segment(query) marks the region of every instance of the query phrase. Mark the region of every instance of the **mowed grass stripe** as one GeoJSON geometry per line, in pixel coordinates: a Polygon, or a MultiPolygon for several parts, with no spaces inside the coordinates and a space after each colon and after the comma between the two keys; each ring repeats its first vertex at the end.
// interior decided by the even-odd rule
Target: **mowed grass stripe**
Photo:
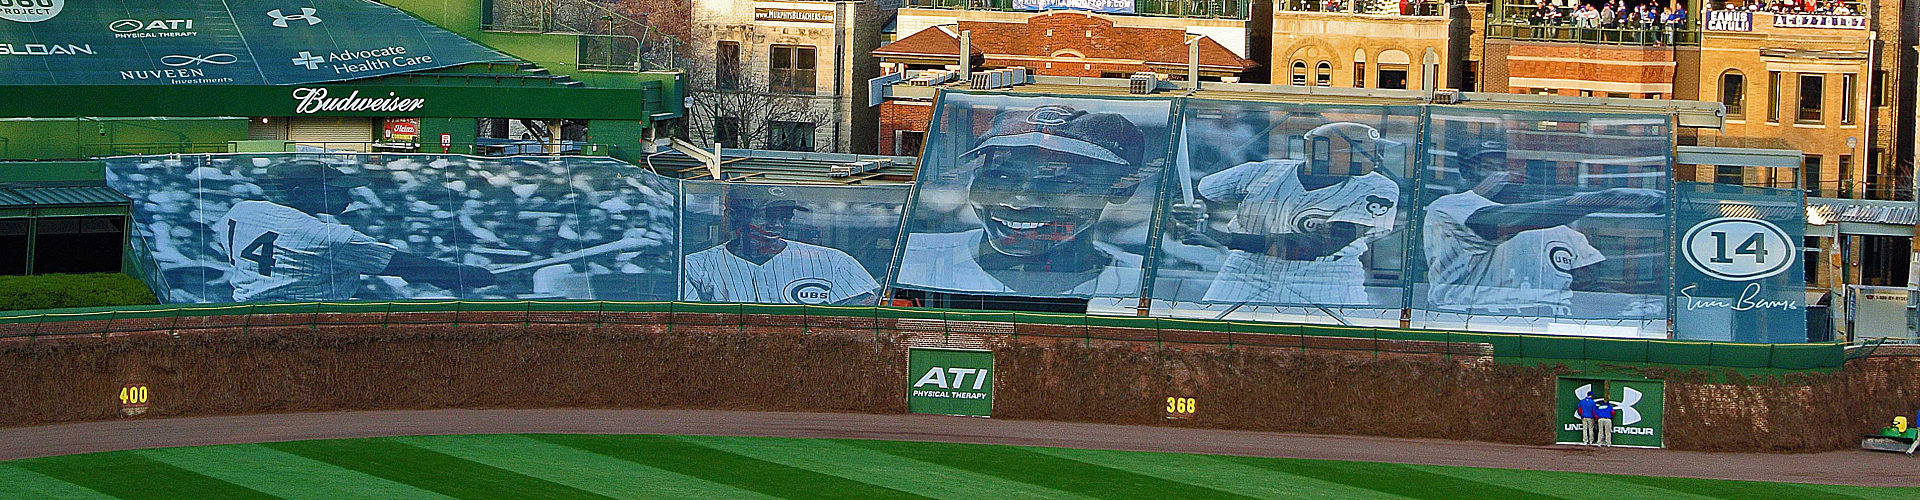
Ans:
{"type": "Polygon", "coordinates": [[[1087,498],[1069,492],[1023,483],[928,462],[920,461],[845,444],[840,440],[736,437],[679,436],[677,438],[697,445],[861,482],[880,485],[927,497],[964,499],[981,498],[1025,498],[1076,499],[1087,498]]]}
{"type": "Polygon", "coordinates": [[[535,439],[583,450],[769,495],[790,498],[925,498],[898,490],[823,474],[701,446],[666,436],[642,435],[624,435],[620,436],[543,434],[528,436],[535,439]]]}
{"type": "Polygon", "coordinates": [[[1098,498],[1119,499],[1158,498],[1242,498],[1232,493],[1042,454],[1022,447],[922,442],[844,440],[849,444],[894,455],[995,476],[1018,482],[1052,488],[1098,498]]]}
{"type": "Polygon", "coordinates": [[[1798,487],[1828,493],[1851,496],[1864,499],[1878,500],[1911,499],[1920,498],[1920,487],[1869,487],[1814,484],[1794,484],[1798,487]]]}
{"type": "Polygon", "coordinates": [[[18,461],[14,465],[60,480],[126,500],[153,499],[271,499],[267,494],[147,458],[131,452],[117,452],[49,457],[18,461]]]}
{"type": "Polygon", "coordinates": [[[1711,500],[1716,497],[1701,496],[1622,480],[1610,475],[1573,472],[1505,469],[1453,466],[1407,465],[1412,468],[1478,482],[1496,484],[1545,495],[1574,499],[1615,500],[1640,499],[1683,500],[1711,500]]]}
{"type": "Polygon", "coordinates": [[[496,499],[508,494],[521,498],[566,499],[602,499],[607,497],[570,487],[381,438],[270,443],[265,445],[271,448],[453,497],[469,499],[496,499]]]}
{"type": "Polygon", "coordinates": [[[1851,499],[1858,497],[1783,483],[1704,479],[1619,475],[1613,477],[1630,482],[1698,495],[1732,499],[1775,498],[1805,500],[1851,499]]]}
{"type": "Polygon", "coordinates": [[[0,498],[13,499],[80,500],[111,500],[117,498],[103,493],[12,465],[0,465],[0,498]]]}
{"type": "Polygon", "coordinates": [[[1213,456],[1184,454],[1060,448],[1033,448],[1035,452],[1184,483],[1192,484],[1256,498],[1287,499],[1397,499],[1405,497],[1242,464],[1213,456]]]}
{"type": "Polygon", "coordinates": [[[773,497],[575,448],[549,443],[521,435],[489,435],[485,436],[425,436],[393,438],[397,441],[498,468],[616,498],[700,498],[767,499],[773,497]]]}
{"type": "Polygon", "coordinates": [[[1499,484],[1456,478],[1416,469],[1400,464],[1365,462],[1346,462],[1325,460],[1260,458],[1256,457],[1222,457],[1241,463],[1296,475],[1319,479],[1406,497],[1432,499],[1482,498],[1541,499],[1559,498],[1553,495],[1545,495],[1503,486],[1499,484]]]}
{"type": "Polygon", "coordinates": [[[437,493],[254,444],[225,446],[173,448],[136,451],[139,455],[281,498],[325,500],[349,498],[447,500],[452,498],[437,493]]]}

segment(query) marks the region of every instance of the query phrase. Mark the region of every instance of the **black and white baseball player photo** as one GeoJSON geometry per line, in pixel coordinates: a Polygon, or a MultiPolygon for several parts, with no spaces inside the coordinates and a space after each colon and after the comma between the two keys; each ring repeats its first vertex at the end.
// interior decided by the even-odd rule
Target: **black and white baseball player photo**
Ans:
{"type": "Polygon", "coordinates": [[[257,302],[348,299],[361,287],[361,275],[396,276],[415,283],[424,283],[455,292],[493,285],[495,276],[484,268],[425,258],[379,241],[338,221],[353,200],[350,190],[368,185],[367,181],[312,159],[292,159],[269,166],[262,186],[269,201],[256,200],[236,202],[214,226],[215,244],[223,250],[231,268],[232,301],[257,302]]]}
{"type": "Polygon", "coordinates": [[[1541,199],[1507,194],[1522,181],[1510,164],[1506,144],[1490,140],[1455,152],[1450,161],[1459,174],[1461,191],[1438,197],[1426,206],[1421,235],[1429,285],[1427,305],[1434,310],[1471,314],[1538,317],[1566,317],[1573,314],[1574,291],[1604,291],[1605,285],[1595,270],[1608,258],[1589,242],[1588,236],[1568,225],[1596,213],[1660,213],[1666,208],[1666,193],[1653,189],[1619,187],[1541,199]]]}
{"type": "MultiPolygon", "coordinates": [[[[1126,203],[1156,174],[1146,167],[1147,137],[1133,120],[1119,113],[1082,110],[1063,104],[1048,104],[999,112],[977,144],[958,155],[958,169],[967,172],[964,211],[976,218],[978,226],[956,232],[914,232],[907,236],[896,283],[913,287],[964,293],[1054,297],[1113,297],[1138,296],[1141,280],[1142,256],[1097,238],[1095,228],[1111,207],[1126,203]]],[[[923,188],[922,200],[930,199],[923,188]]]]}
{"type": "Polygon", "coordinates": [[[683,276],[683,301],[836,305],[870,305],[877,301],[880,285],[862,265],[845,251],[795,240],[791,231],[796,213],[813,211],[798,200],[799,187],[749,184],[726,184],[724,188],[722,215],[727,240],[711,247],[686,255],[683,276]]]}
{"type": "Polygon", "coordinates": [[[1300,135],[1306,159],[1270,159],[1243,163],[1199,178],[1191,202],[1175,202],[1169,212],[1175,224],[1171,229],[1186,244],[1216,248],[1225,253],[1224,261],[1201,300],[1211,303],[1348,306],[1368,305],[1366,256],[1372,242],[1394,230],[1398,217],[1401,187],[1388,173],[1397,166],[1399,143],[1385,138],[1374,126],[1351,122],[1335,122],[1318,125],[1300,135]],[[1219,230],[1211,230],[1208,203],[1227,204],[1232,215],[1219,230]]]}

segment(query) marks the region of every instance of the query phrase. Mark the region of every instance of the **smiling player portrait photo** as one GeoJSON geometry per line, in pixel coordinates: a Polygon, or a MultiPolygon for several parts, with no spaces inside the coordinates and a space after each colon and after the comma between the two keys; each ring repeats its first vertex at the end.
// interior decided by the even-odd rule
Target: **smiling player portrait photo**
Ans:
{"type": "Polygon", "coordinates": [[[1058,297],[1130,296],[1139,292],[1143,259],[1138,253],[1103,239],[1103,219],[1114,225],[1116,207],[1129,204],[1143,185],[1149,192],[1156,169],[1149,167],[1149,136],[1135,120],[1119,113],[1077,108],[1068,104],[1044,104],[1030,108],[1014,108],[994,114],[990,127],[972,147],[959,151],[956,168],[964,182],[964,206],[957,211],[959,219],[971,216],[977,223],[956,232],[913,232],[907,235],[896,284],[912,287],[966,293],[1058,297]]]}

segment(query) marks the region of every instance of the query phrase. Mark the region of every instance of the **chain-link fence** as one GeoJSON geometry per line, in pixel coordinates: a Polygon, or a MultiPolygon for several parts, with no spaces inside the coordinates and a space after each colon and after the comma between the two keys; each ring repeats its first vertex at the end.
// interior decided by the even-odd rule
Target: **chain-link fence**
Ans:
{"type": "Polygon", "coordinates": [[[400,301],[392,302],[326,302],[158,306],[0,313],[0,338],[27,339],[44,337],[245,333],[258,330],[372,325],[387,328],[438,325],[572,325],[604,327],[642,326],[689,334],[725,330],[786,329],[805,334],[974,336],[981,340],[1035,338],[1098,343],[1116,342],[1212,348],[1252,348],[1424,355],[1506,361],[1638,364],[1800,370],[1838,367],[1843,361],[1842,344],[1756,344],[1485,333],[1068,314],[882,307],[603,301],[400,301]]]}

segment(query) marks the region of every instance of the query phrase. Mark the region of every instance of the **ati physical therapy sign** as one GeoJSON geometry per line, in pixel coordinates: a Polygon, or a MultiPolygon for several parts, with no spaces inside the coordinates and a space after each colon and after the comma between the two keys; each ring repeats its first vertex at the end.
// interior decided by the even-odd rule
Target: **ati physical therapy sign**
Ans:
{"type": "Polygon", "coordinates": [[[992,407],[993,373],[993,359],[991,351],[975,350],[927,349],[916,348],[910,350],[909,367],[909,410],[913,413],[923,413],[974,416],[990,416],[992,407]]]}

